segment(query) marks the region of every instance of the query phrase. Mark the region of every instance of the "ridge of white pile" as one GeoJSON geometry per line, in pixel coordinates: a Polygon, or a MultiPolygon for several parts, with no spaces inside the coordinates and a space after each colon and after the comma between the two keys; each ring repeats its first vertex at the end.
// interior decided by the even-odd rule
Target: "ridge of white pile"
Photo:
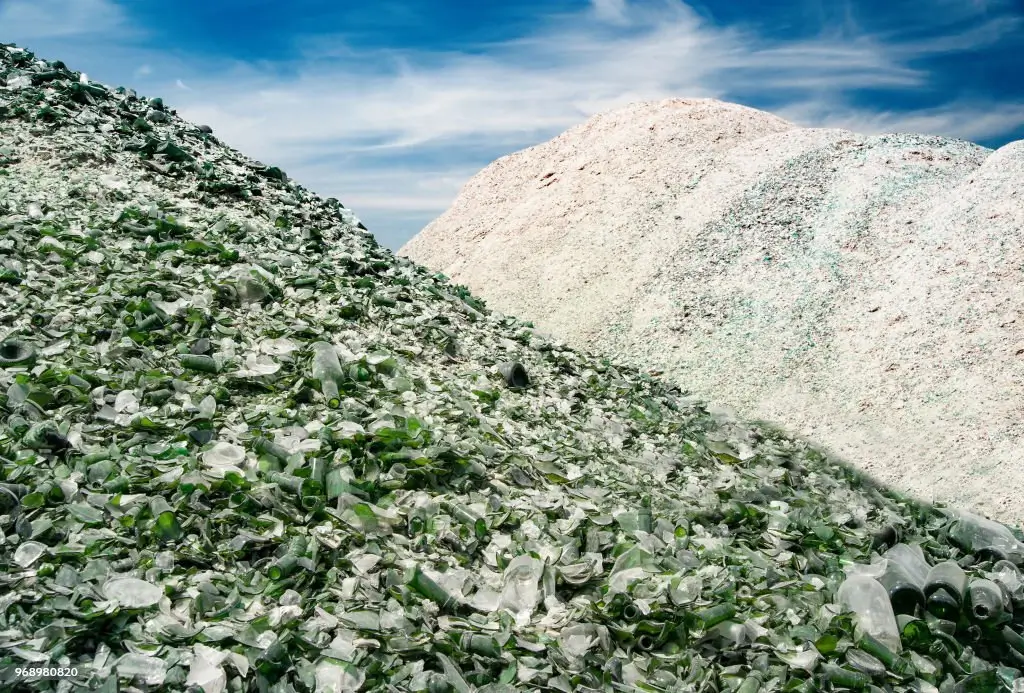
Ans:
{"type": "Polygon", "coordinates": [[[466,285],[495,308],[515,314],[571,342],[660,370],[709,402],[748,417],[772,420],[817,442],[882,481],[924,499],[956,503],[1011,523],[1024,518],[1024,140],[992,150],[964,141],[912,134],[869,136],[842,130],[801,128],[762,111],[708,99],[672,100],[637,104],[599,115],[545,143],[498,159],[468,182],[451,207],[398,252],[466,285]]]}

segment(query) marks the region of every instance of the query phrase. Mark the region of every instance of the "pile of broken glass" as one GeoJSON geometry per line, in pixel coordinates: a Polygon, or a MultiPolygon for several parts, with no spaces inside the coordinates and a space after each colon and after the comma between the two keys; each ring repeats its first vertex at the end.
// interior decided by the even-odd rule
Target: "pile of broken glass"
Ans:
{"type": "Polygon", "coordinates": [[[1017,531],[970,514],[921,504],[878,486],[816,449],[769,426],[710,413],[702,403],[644,372],[569,348],[488,307],[464,288],[381,249],[349,210],[222,144],[209,127],[189,125],[161,101],[107,86],[15,46],[0,45],[0,678],[4,690],[203,691],[615,691],[1010,690],[1024,669],[1024,549],[1017,531]],[[75,675],[28,680],[25,670],[58,667],[75,675]]]}

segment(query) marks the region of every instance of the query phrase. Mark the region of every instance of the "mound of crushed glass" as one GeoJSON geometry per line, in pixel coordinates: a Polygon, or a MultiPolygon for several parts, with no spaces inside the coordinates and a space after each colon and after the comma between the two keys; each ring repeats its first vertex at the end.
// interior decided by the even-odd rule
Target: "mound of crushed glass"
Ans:
{"type": "Polygon", "coordinates": [[[0,685],[4,690],[199,691],[616,691],[1011,690],[1024,667],[1024,547],[1015,531],[975,516],[927,507],[873,486],[812,448],[768,428],[718,416],[655,378],[561,346],[514,319],[491,312],[468,292],[382,249],[342,205],[297,186],[279,169],[247,159],[155,100],[102,85],[14,46],[0,45],[0,685]],[[16,668],[74,668],[75,677],[28,680],[16,668]]]}

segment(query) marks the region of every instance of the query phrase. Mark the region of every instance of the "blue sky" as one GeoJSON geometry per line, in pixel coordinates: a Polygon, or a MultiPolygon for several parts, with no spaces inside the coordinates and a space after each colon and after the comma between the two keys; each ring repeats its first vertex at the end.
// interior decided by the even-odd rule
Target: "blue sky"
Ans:
{"type": "Polygon", "coordinates": [[[45,58],[62,60],[100,82],[133,87],[146,96],[161,96],[185,118],[210,125],[223,140],[254,158],[280,166],[299,182],[322,195],[339,197],[388,246],[395,249],[448,207],[464,181],[495,158],[552,137],[597,112],[638,100],[674,97],[714,97],[772,111],[801,125],[843,127],[862,132],[917,132],[958,137],[996,148],[1024,134],[1024,0],[799,0],[793,3],[758,0],[508,0],[499,3],[444,0],[173,0],[0,0],[0,40],[26,46],[45,58]]]}

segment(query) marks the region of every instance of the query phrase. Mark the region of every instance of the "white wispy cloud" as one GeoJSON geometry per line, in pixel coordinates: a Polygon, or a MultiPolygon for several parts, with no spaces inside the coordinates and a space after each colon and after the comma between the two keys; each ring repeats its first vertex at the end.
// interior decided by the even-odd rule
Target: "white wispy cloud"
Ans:
{"type": "Polygon", "coordinates": [[[894,133],[939,133],[972,141],[996,137],[1020,127],[1024,122],[1024,103],[980,104],[965,102],[952,102],[939,107],[905,112],[885,110],[871,111],[827,104],[819,102],[805,102],[790,105],[774,110],[776,114],[797,124],[809,127],[836,127],[867,134],[894,133]]]}
{"type": "Polygon", "coordinates": [[[0,4],[0,29],[10,36],[16,36],[21,43],[45,39],[79,38],[90,35],[110,35],[116,32],[129,30],[125,15],[121,7],[111,0],[3,0],[0,4]]]}
{"type": "Polygon", "coordinates": [[[364,210],[384,209],[407,216],[415,216],[437,211],[439,201],[446,205],[455,193],[480,167],[471,165],[439,168],[427,165],[364,167],[359,161],[352,163],[322,163],[286,168],[290,176],[296,171],[302,170],[300,178],[305,186],[305,178],[318,180],[328,190],[338,191],[344,204],[361,217],[364,210]]]}
{"type": "MultiPolygon", "coordinates": [[[[201,65],[124,43],[108,42],[105,69],[113,69],[115,59],[133,65],[160,64],[162,74],[180,75],[174,106],[188,119],[211,125],[226,142],[259,159],[280,165],[307,187],[334,196],[356,211],[387,245],[396,247],[449,205],[465,179],[498,156],[548,138],[598,112],[637,100],[705,96],[764,106],[800,124],[866,131],[901,130],[970,138],[997,136],[1024,122],[1024,104],[978,103],[956,98],[937,108],[906,113],[859,107],[848,98],[858,89],[897,89],[907,92],[929,88],[932,76],[922,65],[927,58],[991,45],[1019,28],[1019,20],[1004,12],[1006,0],[927,0],[928,8],[914,7],[913,34],[867,32],[847,6],[841,20],[799,40],[776,41],[761,26],[716,26],[680,0],[593,0],[580,12],[539,17],[530,33],[465,52],[356,48],[342,35],[295,36],[300,56],[284,78],[264,65],[208,61],[201,65]]],[[[93,10],[90,32],[122,35],[125,20],[111,0],[3,0],[0,26],[15,27],[12,37],[64,39],[73,35],[73,23],[67,20],[44,36],[25,24],[87,4],[93,10]]],[[[137,72],[135,87],[155,94],[176,86],[137,72]]]]}
{"type": "Polygon", "coordinates": [[[628,24],[629,20],[627,0],[591,0],[591,5],[594,16],[603,21],[615,24],[628,24]]]}

